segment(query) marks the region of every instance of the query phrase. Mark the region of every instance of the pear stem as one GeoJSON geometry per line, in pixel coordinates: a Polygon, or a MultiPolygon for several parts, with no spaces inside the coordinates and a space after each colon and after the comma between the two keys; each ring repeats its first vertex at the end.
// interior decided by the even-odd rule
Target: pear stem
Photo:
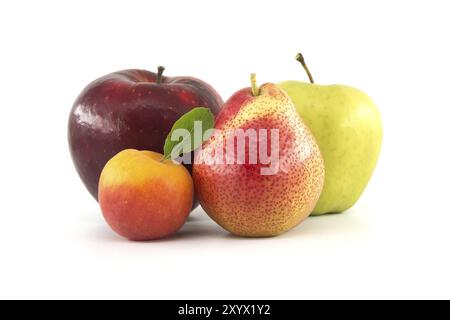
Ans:
{"type": "Polygon", "coordinates": [[[260,95],[260,90],[258,86],[257,85],[256,79],[256,75],[257,74],[253,73],[250,75],[251,83],[252,96],[256,96],[260,95]]]}
{"type": "Polygon", "coordinates": [[[310,72],[305,62],[303,55],[300,53],[298,53],[296,57],[296,60],[301,63],[302,66],[306,72],[309,79],[310,83],[314,84],[314,80],[311,73],[310,72]]]}
{"type": "Polygon", "coordinates": [[[163,73],[165,69],[163,66],[158,66],[158,69],[156,82],[157,84],[161,84],[162,83],[162,79],[163,73]]]}

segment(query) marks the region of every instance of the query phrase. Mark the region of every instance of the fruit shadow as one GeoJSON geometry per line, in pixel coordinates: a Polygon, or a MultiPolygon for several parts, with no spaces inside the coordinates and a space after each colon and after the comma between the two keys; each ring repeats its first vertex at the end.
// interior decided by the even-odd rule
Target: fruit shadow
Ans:
{"type": "Polygon", "coordinates": [[[223,235],[223,238],[239,241],[284,241],[287,239],[293,239],[320,238],[337,237],[351,235],[365,234],[369,231],[370,227],[364,215],[356,209],[351,209],[347,211],[339,213],[333,213],[317,216],[311,216],[303,222],[290,230],[278,236],[266,237],[242,237],[227,233],[223,235]]]}
{"type": "MultiPolygon", "coordinates": [[[[196,240],[205,238],[212,239],[223,238],[227,237],[229,233],[213,222],[205,213],[200,211],[192,213],[188,218],[185,225],[176,233],[173,235],[165,238],[146,241],[130,241],[139,244],[140,243],[168,243],[174,241],[196,240]]],[[[104,223],[98,223],[97,219],[98,224],[91,234],[98,240],[109,242],[131,242],[128,240],[117,235],[104,223]]]]}
{"type": "Polygon", "coordinates": [[[311,216],[302,223],[281,236],[280,238],[293,238],[310,237],[339,236],[351,234],[367,233],[369,226],[365,216],[355,209],[351,209],[344,212],[338,213],[333,213],[317,216],[311,216]]]}
{"type": "Polygon", "coordinates": [[[302,223],[282,235],[269,237],[247,237],[237,236],[226,231],[210,219],[203,211],[190,216],[186,224],[177,234],[170,238],[174,240],[183,239],[208,238],[209,239],[223,239],[237,241],[279,241],[287,238],[298,239],[310,237],[336,236],[348,234],[354,234],[367,231],[368,227],[363,216],[356,210],[352,209],[345,212],[339,213],[334,213],[318,216],[311,216],[302,223]]]}
{"type": "MultiPolygon", "coordinates": [[[[347,234],[354,234],[367,231],[368,227],[364,219],[358,211],[352,209],[342,213],[330,214],[318,216],[311,216],[302,223],[285,233],[279,236],[258,238],[236,236],[228,232],[212,221],[203,211],[199,210],[194,212],[189,216],[185,225],[175,234],[166,238],[148,241],[134,242],[137,243],[169,243],[175,241],[193,241],[207,239],[211,241],[223,239],[230,241],[277,241],[289,238],[298,239],[312,237],[336,236],[347,234]]],[[[111,242],[129,242],[129,241],[116,235],[116,234],[102,224],[95,229],[95,237],[101,240],[111,242]]]]}

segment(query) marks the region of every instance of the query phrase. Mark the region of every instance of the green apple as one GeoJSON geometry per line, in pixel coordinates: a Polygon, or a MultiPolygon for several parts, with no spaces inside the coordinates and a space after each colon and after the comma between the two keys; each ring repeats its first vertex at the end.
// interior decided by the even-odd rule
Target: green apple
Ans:
{"type": "Polygon", "coordinates": [[[304,61],[303,57],[300,53],[296,58],[303,66],[308,75],[311,83],[296,81],[286,81],[278,84],[290,96],[298,112],[312,132],[322,153],[325,163],[325,179],[323,191],[312,214],[317,215],[342,212],[352,207],[362,194],[369,181],[376,166],[381,147],[382,137],[382,127],[380,115],[373,101],[366,94],[359,90],[348,86],[340,85],[316,85],[304,61]]]}

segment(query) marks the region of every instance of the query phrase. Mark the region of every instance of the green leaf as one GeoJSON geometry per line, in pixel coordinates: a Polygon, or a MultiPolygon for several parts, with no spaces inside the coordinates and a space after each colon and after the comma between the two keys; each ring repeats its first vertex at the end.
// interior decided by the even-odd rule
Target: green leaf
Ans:
{"type": "Polygon", "coordinates": [[[181,155],[192,151],[200,147],[202,143],[210,137],[204,135],[205,131],[214,128],[214,116],[210,110],[210,109],[202,107],[197,107],[185,114],[176,121],[173,126],[165,141],[164,150],[164,159],[176,159],[181,155]]]}

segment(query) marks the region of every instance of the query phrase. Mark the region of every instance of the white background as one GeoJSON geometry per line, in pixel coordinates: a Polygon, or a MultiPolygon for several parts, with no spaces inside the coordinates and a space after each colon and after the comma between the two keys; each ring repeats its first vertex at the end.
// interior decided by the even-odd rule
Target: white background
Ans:
{"type": "Polygon", "coordinates": [[[161,299],[246,298],[450,298],[449,126],[450,48],[448,42],[450,26],[448,1],[223,1],[50,1],[0,1],[0,108],[1,112],[0,241],[0,298],[157,298],[161,299]],[[307,78],[293,58],[299,49],[303,52],[318,84],[339,83],[353,85],[367,92],[378,104],[384,122],[384,143],[379,164],[369,186],[358,203],[345,214],[311,218],[295,229],[277,238],[248,240],[229,236],[199,209],[176,237],[156,242],[130,243],[113,234],[104,222],[97,204],[85,190],[72,165],[67,146],[66,125],[72,103],[84,86],[99,76],[121,69],[142,68],[153,70],[160,64],[165,64],[167,75],[192,75],[209,82],[227,99],[234,92],[247,85],[249,72],[256,72],[260,83],[307,78]]]}

